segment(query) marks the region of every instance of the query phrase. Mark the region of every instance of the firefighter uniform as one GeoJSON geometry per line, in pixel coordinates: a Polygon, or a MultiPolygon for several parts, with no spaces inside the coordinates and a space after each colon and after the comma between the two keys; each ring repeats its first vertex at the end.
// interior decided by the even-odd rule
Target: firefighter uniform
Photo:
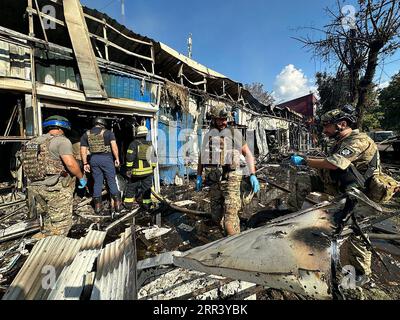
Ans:
{"type": "Polygon", "coordinates": [[[156,165],[156,154],[151,142],[145,140],[148,132],[147,128],[142,126],[137,129],[135,140],[131,142],[128,148],[126,158],[126,174],[130,181],[128,181],[124,198],[124,204],[127,209],[131,209],[135,202],[147,209],[150,209],[152,204],[151,190],[153,183],[153,172],[156,165]]]}

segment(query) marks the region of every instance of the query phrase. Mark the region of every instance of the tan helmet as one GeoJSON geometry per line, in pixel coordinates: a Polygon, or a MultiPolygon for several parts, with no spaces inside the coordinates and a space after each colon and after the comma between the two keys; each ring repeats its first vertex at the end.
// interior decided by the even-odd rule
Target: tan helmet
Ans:
{"type": "Polygon", "coordinates": [[[149,132],[146,126],[139,126],[136,130],[136,136],[138,137],[147,136],[148,132],[149,132]]]}
{"type": "Polygon", "coordinates": [[[228,112],[225,104],[220,102],[215,106],[211,106],[210,113],[211,117],[214,118],[228,118],[229,116],[229,112],[228,112]]]}

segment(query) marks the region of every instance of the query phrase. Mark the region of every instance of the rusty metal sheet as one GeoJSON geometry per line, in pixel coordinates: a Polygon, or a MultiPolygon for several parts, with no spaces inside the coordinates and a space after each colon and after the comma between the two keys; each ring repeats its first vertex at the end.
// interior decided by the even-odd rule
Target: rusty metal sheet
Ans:
{"type": "Polygon", "coordinates": [[[317,299],[330,299],[331,257],[331,242],[329,238],[333,231],[332,215],[321,209],[313,208],[275,220],[266,226],[257,229],[246,231],[239,235],[231,237],[194,249],[179,257],[174,257],[174,264],[181,267],[206,273],[249,282],[269,287],[286,290],[317,299]]]}
{"type": "Polygon", "coordinates": [[[63,3],[65,20],[70,37],[80,73],[86,97],[91,98],[107,98],[102,78],[91,42],[88,30],[81,5],[79,0],[64,0],[63,3]]]}

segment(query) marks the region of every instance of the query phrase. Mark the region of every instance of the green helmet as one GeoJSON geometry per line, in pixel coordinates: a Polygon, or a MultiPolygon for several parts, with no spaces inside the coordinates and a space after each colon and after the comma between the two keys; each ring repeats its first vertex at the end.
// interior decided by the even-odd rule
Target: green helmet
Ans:
{"type": "Polygon", "coordinates": [[[322,125],[333,124],[335,124],[339,122],[344,120],[348,120],[351,124],[355,124],[357,121],[357,119],[355,115],[354,116],[355,110],[353,107],[349,105],[345,105],[340,109],[335,109],[328,112],[323,115],[322,114],[321,121],[322,125]]]}
{"type": "Polygon", "coordinates": [[[49,130],[53,128],[60,128],[68,130],[71,130],[71,125],[68,119],[64,117],[56,115],[48,117],[42,124],[43,128],[44,128],[49,130]]]}
{"type": "Polygon", "coordinates": [[[219,103],[215,106],[212,106],[210,112],[211,117],[214,118],[228,118],[229,116],[229,112],[228,112],[226,107],[225,104],[221,103],[219,103]]]}

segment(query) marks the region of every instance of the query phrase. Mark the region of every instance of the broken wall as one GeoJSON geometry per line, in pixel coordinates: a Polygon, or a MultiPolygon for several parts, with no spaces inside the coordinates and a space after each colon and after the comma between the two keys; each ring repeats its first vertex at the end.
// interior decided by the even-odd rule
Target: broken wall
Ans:
{"type": "Polygon", "coordinates": [[[164,184],[172,184],[179,183],[185,176],[195,174],[197,166],[199,151],[199,145],[201,142],[201,133],[199,133],[203,123],[202,113],[204,114],[203,108],[199,106],[198,101],[193,97],[188,95],[187,101],[187,105],[183,107],[178,100],[172,99],[164,99],[160,107],[158,123],[158,155],[160,170],[160,177],[164,184]]]}

